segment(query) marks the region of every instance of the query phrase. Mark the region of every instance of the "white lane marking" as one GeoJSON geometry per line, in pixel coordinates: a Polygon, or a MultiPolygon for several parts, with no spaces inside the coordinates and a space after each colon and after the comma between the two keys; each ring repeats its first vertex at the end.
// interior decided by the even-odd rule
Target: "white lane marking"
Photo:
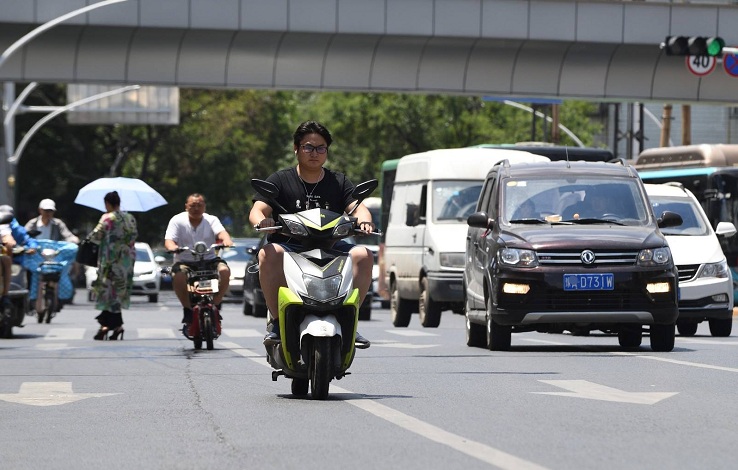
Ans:
{"type": "Polygon", "coordinates": [[[616,355],[631,356],[646,359],[682,365],[694,367],[738,373],[738,368],[734,368],[712,365],[671,359],[663,357],[646,355],[641,355],[633,353],[623,352],[610,352],[610,354],[616,355]]]}
{"type": "Polygon", "coordinates": [[[36,348],[43,350],[58,350],[73,349],[77,349],[75,348],[69,347],[67,343],[39,343],[35,345],[35,347],[36,348]]]}
{"type": "Polygon", "coordinates": [[[86,329],[87,328],[51,328],[45,336],[44,340],[79,340],[83,339],[86,329]]]}
{"type": "Polygon", "coordinates": [[[394,329],[392,330],[384,330],[388,333],[397,335],[401,336],[412,337],[433,337],[440,336],[439,334],[413,330],[402,330],[394,329]]]}
{"type": "Polygon", "coordinates": [[[73,393],[72,382],[23,382],[17,394],[0,394],[0,400],[15,403],[36,406],[49,406],[62,405],[86,399],[116,395],[121,393],[73,393]]]}
{"type": "Polygon", "coordinates": [[[707,339],[693,338],[685,338],[677,337],[676,340],[683,343],[690,344],[715,345],[738,345],[738,342],[732,341],[723,341],[707,339]]]}
{"type": "Polygon", "coordinates": [[[679,392],[629,392],[591,382],[584,380],[538,380],[540,382],[555,386],[570,391],[568,392],[530,392],[536,394],[562,396],[613,402],[637,404],[652,405],[677,394],[679,392]]]}
{"type": "Polygon", "coordinates": [[[560,342],[556,342],[552,341],[535,339],[527,338],[521,338],[525,341],[543,344],[553,345],[566,346],[572,346],[572,344],[568,343],[560,342]]]}
{"type": "Polygon", "coordinates": [[[418,344],[395,342],[382,342],[372,341],[372,347],[387,348],[410,349],[419,349],[432,348],[440,345],[434,344],[422,345],[418,344]]]}
{"type": "Polygon", "coordinates": [[[137,330],[139,339],[150,339],[171,338],[176,338],[174,331],[172,329],[164,328],[138,328],[137,330]]]}
{"type": "MultiPolygon", "coordinates": [[[[451,448],[467,455],[505,470],[548,470],[547,468],[512,455],[500,450],[449,432],[381,404],[369,399],[352,399],[345,402],[352,405],[422,437],[451,448]]],[[[262,356],[234,343],[220,342],[221,346],[228,348],[239,354],[252,360],[258,364],[271,368],[262,356]]],[[[335,392],[355,395],[357,393],[332,385],[331,390],[335,392]]]]}
{"type": "Polygon", "coordinates": [[[258,337],[263,337],[265,333],[261,333],[255,329],[233,329],[227,328],[229,329],[223,329],[223,335],[233,338],[258,337]]]}

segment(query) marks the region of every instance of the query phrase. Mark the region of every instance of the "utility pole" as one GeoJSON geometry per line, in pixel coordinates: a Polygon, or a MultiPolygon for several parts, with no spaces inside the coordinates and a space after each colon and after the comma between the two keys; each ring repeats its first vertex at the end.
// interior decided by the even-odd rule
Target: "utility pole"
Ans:
{"type": "Polygon", "coordinates": [[[660,140],[660,147],[668,147],[669,145],[672,115],[672,104],[665,104],[663,108],[662,121],[662,126],[660,140]]]}
{"type": "Polygon", "coordinates": [[[691,105],[682,105],[682,145],[691,145],[691,105]]]}
{"type": "Polygon", "coordinates": [[[560,111],[559,104],[552,104],[552,142],[557,145],[559,144],[560,140],[559,121],[560,123],[560,111]]]}

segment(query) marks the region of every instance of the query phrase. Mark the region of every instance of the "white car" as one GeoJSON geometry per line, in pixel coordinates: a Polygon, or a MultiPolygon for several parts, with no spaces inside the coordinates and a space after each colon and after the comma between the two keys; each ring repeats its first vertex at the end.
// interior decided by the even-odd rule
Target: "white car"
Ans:
{"type": "Polygon", "coordinates": [[[676,327],[682,336],[691,336],[695,334],[699,323],[708,319],[712,336],[729,336],[731,332],[734,300],[732,275],[725,256],[721,248],[718,236],[730,237],[736,234],[736,227],[730,222],[719,222],[715,230],[710,226],[710,222],[698,201],[691,192],[678,183],[669,183],[660,185],[645,184],[645,188],[657,218],[665,211],[677,212],[683,219],[682,226],[660,229],[666,238],[679,273],[679,316],[676,327]]]}
{"type": "MultiPolygon", "coordinates": [[[[132,295],[147,295],[149,302],[157,302],[161,283],[161,270],[157,262],[155,262],[153,253],[148,243],[138,242],[135,244],[136,256],[134,267],[133,288],[132,295]]],[[[97,269],[93,267],[87,267],[85,273],[88,292],[88,300],[94,301],[94,295],[91,289],[93,283],[97,278],[97,269]]]]}
{"type": "Polygon", "coordinates": [[[229,286],[223,299],[227,300],[242,301],[243,299],[244,281],[246,265],[254,255],[246,251],[250,248],[259,245],[260,238],[233,238],[234,246],[223,250],[219,255],[228,265],[231,272],[229,286]]]}

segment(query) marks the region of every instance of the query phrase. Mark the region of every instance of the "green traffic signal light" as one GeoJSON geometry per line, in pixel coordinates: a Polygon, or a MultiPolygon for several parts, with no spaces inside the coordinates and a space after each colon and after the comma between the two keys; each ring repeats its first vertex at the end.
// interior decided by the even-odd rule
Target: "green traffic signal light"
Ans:
{"type": "Polygon", "coordinates": [[[722,38],[718,37],[712,37],[707,39],[706,44],[707,54],[710,56],[721,56],[722,50],[725,46],[725,42],[722,38]]]}

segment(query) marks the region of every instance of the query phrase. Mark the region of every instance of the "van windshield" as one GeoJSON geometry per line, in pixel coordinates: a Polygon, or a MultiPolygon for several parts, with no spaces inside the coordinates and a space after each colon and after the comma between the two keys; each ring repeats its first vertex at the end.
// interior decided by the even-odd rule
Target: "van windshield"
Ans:
{"type": "Polygon", "coordinates": [[[679,197],[649,196],[655,214],[659,215],[665,211],[670,211],[678,214],[682,217],[683,221],[682,225],[676,227],[662,228],[661,230],[664,235],[675,235],[704,236],[709,234],[708,225],[697,206],[696,202],[687,197],[679,197]]]}
{"type": "Polygon", "coordinates": [[[432,202],[433,218],[434,222],[450,222],[465,221],[474,212],[482,187],[483,181],[438,181],[433,183],[432,202]]]}
{"type": "Polygon", "coordinates": [[[522,178],[505,179],[502,183],[503,189],[502,201],[503,207],[502,220],[503,224],[528,223],[551,223],[562,222],[578,224],[614,223],[620,225],[644,225],[648,223],[648,212],[641,192],[635,179],[568,175],[564,177],[522,178]]]}

